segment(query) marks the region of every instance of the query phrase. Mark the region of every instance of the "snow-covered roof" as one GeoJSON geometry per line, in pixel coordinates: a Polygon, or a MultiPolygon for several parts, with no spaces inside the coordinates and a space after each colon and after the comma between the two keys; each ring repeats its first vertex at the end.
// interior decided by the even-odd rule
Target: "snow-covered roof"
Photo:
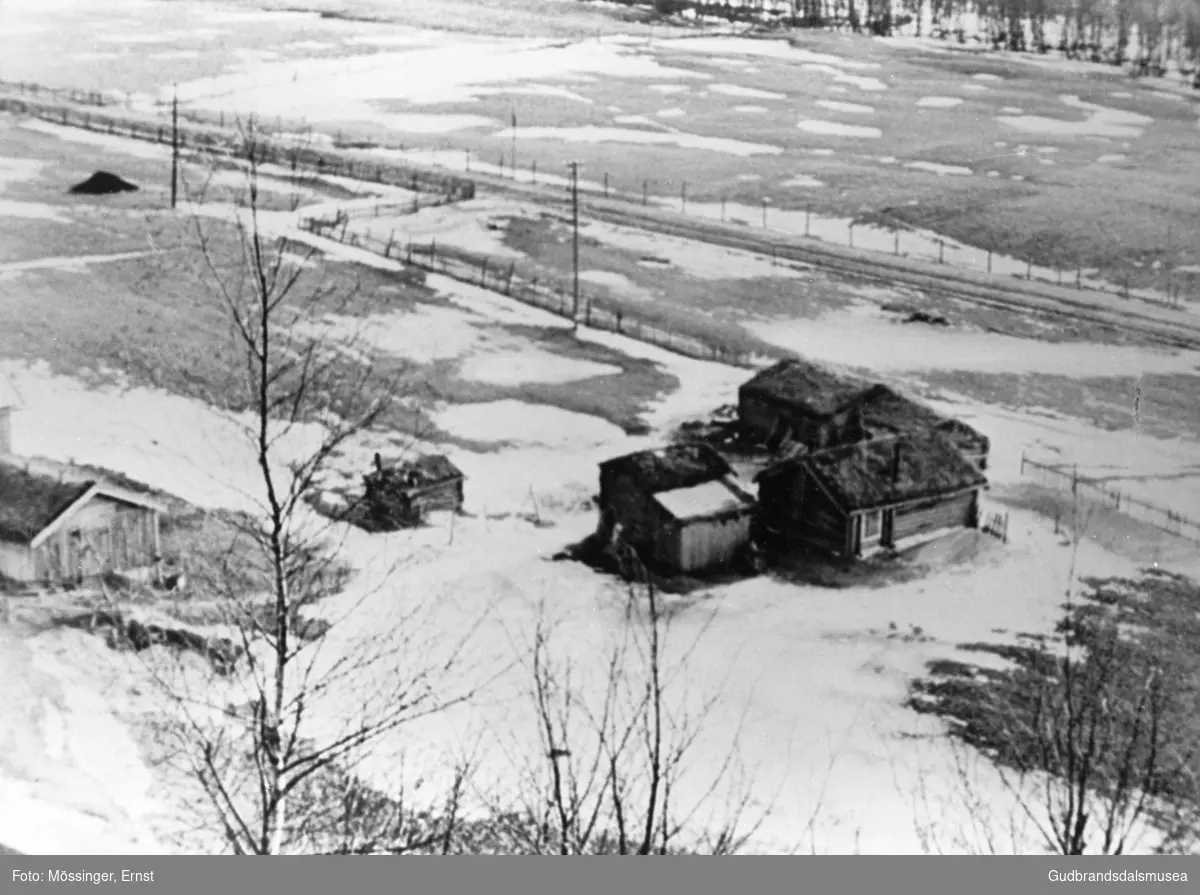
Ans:
{"type": "Polygon", "coordinates": [[[698,485],[658,493],[654,495],[654,500],[674,518],[679,521],[712,517],[729,512],[735,512],[748,507],[752,500],[723,480],[706,482],[698,485]]]}

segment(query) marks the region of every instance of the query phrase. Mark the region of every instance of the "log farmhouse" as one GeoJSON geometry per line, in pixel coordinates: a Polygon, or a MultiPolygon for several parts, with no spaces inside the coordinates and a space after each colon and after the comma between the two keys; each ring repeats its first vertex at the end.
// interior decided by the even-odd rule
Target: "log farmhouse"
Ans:
{"type": "Polygon", "coordinates": [[[979,493],[986,485],[986,477],[944,435],[931,431],[881,437],[809,453],[800,451],[769,466],[756,477],[759,487],[759,523],[764,537],[777,544],[805,547],[846,559],[862,558],[883,549],[902,549],[960,527],[978,527],[979,493]]]}
{"type": "Polygon", "coordinates": [[[867,387],[865,383],[833,373],[819,366],[796,359],[786,359],[761,371],[738,389],[738,419],[741,430],[758,441],[773,447],[787,441],[799,443],[812,450],[855,439],[860,435],[856,430],[860,423],[856,409],[857,402],[867,387]]]}
{"type": "Polygon", "coordinates": [[[755,499],[737,481],[729,464],[711,448],[700,444],[671,446],[617,457],[600,464],[600,506],[605,531],[618,530],[625,541],[662,568],[675,572],[692,573],[728,566],[750,539],[755,499]]]}

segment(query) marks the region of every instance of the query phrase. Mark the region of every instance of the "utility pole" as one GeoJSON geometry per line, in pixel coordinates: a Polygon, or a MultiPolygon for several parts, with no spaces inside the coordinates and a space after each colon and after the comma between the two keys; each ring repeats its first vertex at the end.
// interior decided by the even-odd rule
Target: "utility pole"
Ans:
{"type": "Polygon", "coordinates": [[[178,110],[177,85],[173,85],[172,120],[172,152],[171,175],[171,208],[175,210],[177,199],[178,159],[178,110]]]}
{"type": "Polygon", "coordinates": [[[513,178],[515,181],[517,177],[517,117],[514,106],[511,111],[512,135],[512,149],[511,158],[513,178]]]}
{"type": "Polygon", "coordinates": [[[578,161],[569,161],[568,166],[571,173],[571,186],[573,237],[572,247],[573,263],[573,332],[577,331],[578,325],[579,297],[579,213],[578,192],[578,161]]]}

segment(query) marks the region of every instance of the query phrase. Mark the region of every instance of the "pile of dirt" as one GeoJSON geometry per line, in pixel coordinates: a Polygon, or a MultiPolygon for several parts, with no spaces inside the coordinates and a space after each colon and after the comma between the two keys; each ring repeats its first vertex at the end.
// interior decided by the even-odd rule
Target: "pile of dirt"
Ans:
{"type": "Polygon", "coordinates": [[[112,173],[105,171],[97,171],[85,180],[71,187],[68,191],[73,194],[98,195],[106,195],[139,190],[138,186],[112,173]]]}

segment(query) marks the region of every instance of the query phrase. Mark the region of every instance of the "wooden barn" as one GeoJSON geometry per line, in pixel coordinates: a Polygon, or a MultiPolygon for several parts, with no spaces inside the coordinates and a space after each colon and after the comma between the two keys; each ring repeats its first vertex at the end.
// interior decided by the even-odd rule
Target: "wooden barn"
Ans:
{"type": "Polygon", "coordinates": [[[738,389],[738,422],[742,431],[761,442],[775,445],[785,441],[797,442],[812,450],[858,439],[858,422],[854,407],[857,400],[868,387],[866,383],[835,374],[821,367],[799,360],[787,359],[761,371],[738,389]]]}
{"type": "Polygon", "coordinates": [[[845,558],[859,558],[883,549],[900,549],[957,528],[978,527],[979,493],[987,485],[985,476],[946,437],[934,432],[915,432],[791,456],[770,466],[755,478],[759,486],[759,520],[764,537],[781,549],[808,548],[845,558]]]}
{"type": "Polygon", "coordinates": [[[739,485],[728,462],[706,445],[676,445],[614,458],[600,464],[600,504],[606,530],[619,526],[623,539],[637,549],[643,560],[675,572],[694,573],[728,566],[750,539],[754,513],[754,498],[739,485]]]}
{"type": "Polygon", "coordinates": [[[24,583],[73,584],[106,572],[116,572],[133,577],[151,577],[159,552],[159,522],[162,508],[146,498],[93,479],[70,478],[45,473],[12,457],[0,460],[0,573],[9,579],[24,583]]]}
{"type": "Polygon", "coordinates": [[[428,455],[392,465],[385,465],[380,454],[375,454],[373,471],[364,477],[364,503],[371,522],[382,529],[418,524],[426,512],[436,510],[460,511],[464,501],[464,474],[444,455],[428,455]]]}

